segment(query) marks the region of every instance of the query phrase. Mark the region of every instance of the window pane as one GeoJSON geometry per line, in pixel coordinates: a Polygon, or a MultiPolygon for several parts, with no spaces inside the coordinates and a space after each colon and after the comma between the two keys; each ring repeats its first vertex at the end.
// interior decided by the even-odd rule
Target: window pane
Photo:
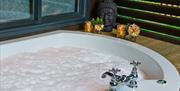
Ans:
{"type": "Polygon", "coordinates": [[[55,15],[59,14],[70,13],[75,12],[75,7],[76,9],[75,4],[75,2],[78,0],[42,0],[42,16],[55,15]]]}
{"type": "Polygon", "coordinates": [[[7,22],[13,20],[25,19],[30,18],[31,14],[30,16],[30,0],[0,0],[0,23],[3,22],[7,22]]]}

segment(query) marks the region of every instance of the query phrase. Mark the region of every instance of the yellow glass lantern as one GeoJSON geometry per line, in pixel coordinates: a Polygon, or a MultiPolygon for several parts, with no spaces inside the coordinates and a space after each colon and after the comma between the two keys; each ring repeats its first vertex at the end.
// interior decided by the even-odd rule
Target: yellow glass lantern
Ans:
{"type": "Polygon", "coordinates": [[[94,30],[93,25],[91,21],[86,21],[85,24],[84,29],[85,27],[85,32],[93,32],[94,30]]]}
{"type": "Polygon", "coordinates": [[[126,34],[126,25],[122,24],[123,25],[118,25],[117,28],[116,37],[124,38],[126,34]]]}

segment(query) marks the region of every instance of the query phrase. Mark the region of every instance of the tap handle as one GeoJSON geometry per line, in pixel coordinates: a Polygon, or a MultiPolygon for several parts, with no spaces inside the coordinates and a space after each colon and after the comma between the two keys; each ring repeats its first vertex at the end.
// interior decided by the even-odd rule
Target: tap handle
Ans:
{"type": "Polygon", "coordinates": [[[134,61],[129,64],[134,65],[132,66],[136,67],[141,64],[141,62],[135,61],[134,61]]]}
{"type": "Polygon", "coordinates": [[[117,68],[113,68],[110,70],[108,71],[111,72],[115,75],[119,72],[121,72],[121,70],[117,68]]]}
{"type": "Polygon", "coordinates": [[[116,75],[116,74],[121,71],[120,69],[116,68],[117,69],[113,68],[112,69],[102,74],[101,78],[106,78],[107,75],[113,78],[119,77],[116,75]]]}

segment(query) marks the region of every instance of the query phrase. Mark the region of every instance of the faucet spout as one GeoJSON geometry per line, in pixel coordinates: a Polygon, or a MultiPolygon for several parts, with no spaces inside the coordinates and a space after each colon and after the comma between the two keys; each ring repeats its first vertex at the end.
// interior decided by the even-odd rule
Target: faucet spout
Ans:
{"type": "Polygon", "coordinates": [[[111,77],[115,76],[114,75],[114,74],[110,72],[106,72],[102,74],[101,78],[106,78],[107,75],[111,77]]]}

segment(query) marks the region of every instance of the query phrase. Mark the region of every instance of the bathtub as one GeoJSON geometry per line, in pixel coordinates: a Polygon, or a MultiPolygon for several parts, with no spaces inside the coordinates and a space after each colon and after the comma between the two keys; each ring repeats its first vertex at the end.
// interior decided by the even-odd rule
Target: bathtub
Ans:
{"type": "Polygon", "coordinates": [[[106,36],[102,35],[87,33],[80,32],[66,31],[60,30],[62,31],[57,31],[33,36],[22,38],[6,41],[1,42],[0,45],[0,59],[3,59],[9,56],[13,55],[17,53],[28,52],[34,52],[41,49],[51,47],[73,46],[75,47],[88,48],[88,49],[101,51],[103,53],[109,53],[113,55],[122,57],[130,61],[136,60],[141,62],[140,69],[141,70],[146,73],[147,77],[148,76],[147,80],[140,81],[138,84],[138,89],[137,87],[136,91],[177,91],[180,87],[180,77],[178,72],[174,66],[165,58],[156,52],[153,51],[140,45],[124,40],[106,36]],[[163,79],[167,81],[167,84],[162,85],[157,83],[157,80],[160,80],[163,79]]]}

